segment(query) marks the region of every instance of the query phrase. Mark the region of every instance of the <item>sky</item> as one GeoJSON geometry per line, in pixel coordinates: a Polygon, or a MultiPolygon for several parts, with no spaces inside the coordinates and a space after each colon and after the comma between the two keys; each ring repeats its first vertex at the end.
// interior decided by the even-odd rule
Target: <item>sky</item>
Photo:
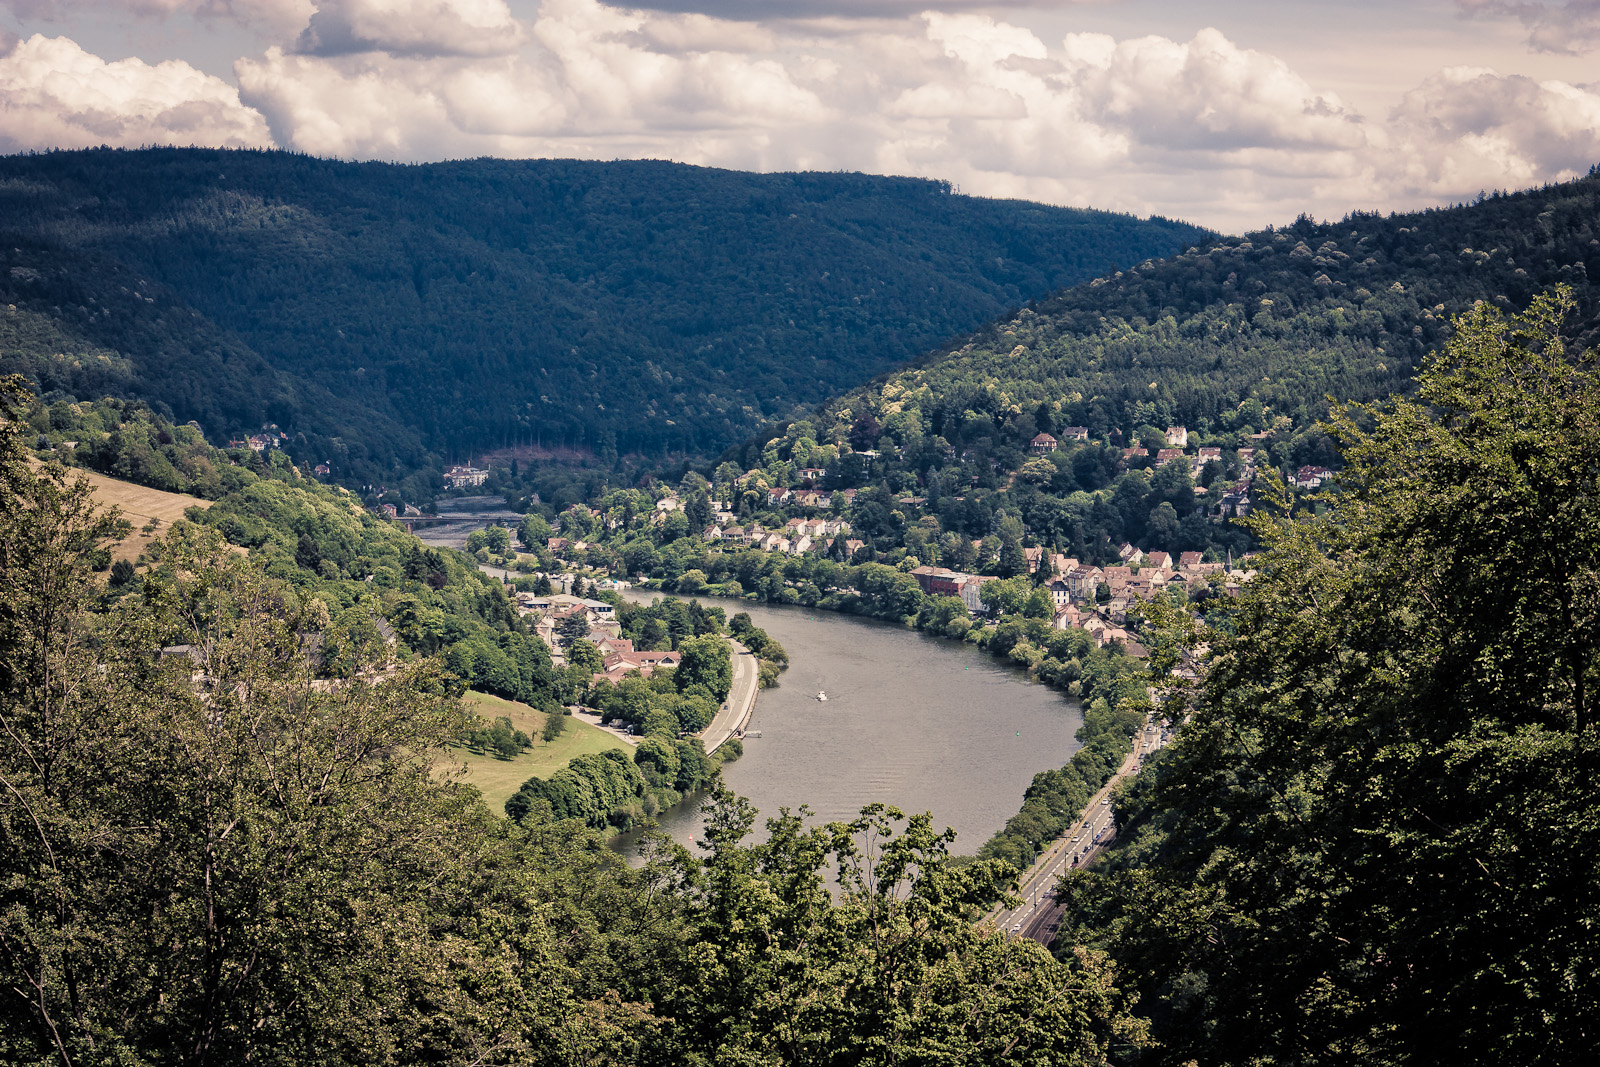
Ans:
{"type": "Polygon", "coordinates": [[[747,170],[846,170],[947,179],[966,193],[1179,218],[1234,233],[1295,219],[1414,208],[1581,176],[1600,161],[1600,0],[1275,0],[1003,0],[648,0],[632,8],[590,0],[0,0],[0,152],[97,145],[275,146],[340,159],[424,161],[482,156],[669,160],[747,170]]]}

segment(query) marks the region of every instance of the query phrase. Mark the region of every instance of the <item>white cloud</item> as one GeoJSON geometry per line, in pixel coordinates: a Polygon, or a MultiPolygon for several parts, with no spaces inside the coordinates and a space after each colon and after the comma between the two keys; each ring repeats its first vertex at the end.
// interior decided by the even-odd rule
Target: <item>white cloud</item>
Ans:
{"type": "Polygon", "coordinates": [[[262,147],[273,143],[261,115],[241,104],[237,90],[223,81],[176,60],[150,65],[137,58],[108,62],[81,49],[74,41],[37,35],[17,43],[0,58],[0,150],[12,151],[43,148],[106,145],[134,147],[147,144],[210,145],[262,147]]]}
{"type": "Polygon", "coordinates": [[[1348,210],[1413,206],[1582,173],[1600,156],[1600,98],[1585,86],[1504,76],[1483,68],[1451,68],[1424,78],[1384,113],[1362,115],[1273,55],[1241,47],[1213,28],[1187,39],[1072,34],[1055,43],[991,15],[932,12],[900,20],[836,19],[758,23],[605,6],[597,0],[546,0],[520,25],[503,0],[319,0],[298,47],[281,45],[235,63],[239,92],[182,64],[105,63],[64,40],[36,38],[0,60],[0,112],[8,145],[163,142],[262,143],[338,157],[422,160],[487,154],[513,157],[660,158],[753,170],[848,169],[949,178],[968,192],[1181,216],[1230,230],[1291,218],[1302,211],[1334,217],[1348,210]],[[83,88],[90,76],[162,91],[83,88]]]}
{"type": "Polygon", "coordinates": [[[406,56],[496,56],[517,51],[524,33],[503,0],[320,0],[296,43],[296,51],[320,55],[338,55],[375,51],[406,56]]]}
{"type": "Polygon", "coordinates": [[[1565,54],[1582,54],[1600,47],[1600,0],[1561,0],[1538,2],[1518,2],[1514,0],[1457,0],[1458,6],[1467,14],[1511,16],[1521,21],[1528,31],[1528,44],[1537,51],[1565,54]]]}
{"type": "Polygon", "coordinates": [[[1456,67],[1439,72],[1405,95],[1392,117],[1393,135],[1404,151],[1385,154],[1395,165],[1394,185],[1409,193],[1448,197],[1466,195],[1481,189],[1513,188],[1579,176],[1600,160],[1600,92],[1557,81],[1540,82],[1521,76],[1504,76],[1483,68],[1456,67]]]}
{"type": "Polygon", "coordinates": [[[1124,41],[1108,47],[1105,40],[1078,41],[1070,36],[1064,44],[1070,65],[1070,77],[1081,95],[1085,114],[1098,124],[1128,130],[1140,143],[1167,149],[1210,151],[1265,147],[1358,148],[1364,140],[1360,117],[1349,110],[1332,94],[1317,92],[1278,58],[1237,47],[1215,28],[1206,28],[1185,44],[1155,36],[1124,41]]]}

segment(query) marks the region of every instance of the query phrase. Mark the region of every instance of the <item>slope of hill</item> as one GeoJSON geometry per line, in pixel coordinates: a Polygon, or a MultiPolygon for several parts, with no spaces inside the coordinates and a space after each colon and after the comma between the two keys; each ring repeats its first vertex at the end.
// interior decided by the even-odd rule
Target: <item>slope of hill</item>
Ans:
{"type": "Polygon", "coordinates": [[[1563,282],[1574,287],[1578,304],[1572,339],[1587,346],[1600,336],[1600,174],[1577,181],[1409,215],[1353,215],[1337,223],[1316,224],[1304,217],[1290,226],[1193,245],[1185,253],[1069,289],[990,326],[968,342],[825,406],[827,415],[840,420],[869,411],[918,410],[926,432],[956,444],[997,436],[1008,415],[1048,405],[1058,425],[1085,425],[1093,437],[1144,425],[1266,429],[1276,414],[1302,425],[1325,412],[1327,394],[1343,400],[1368,400],[1406,389],[1423,353],[1439,347],[1450,319],[1481,299],[1519,310],[1539,291],[1563,282]]]}
{"type": "Polygon", "coordinates": [[[1585,347],[1600,337],[1600,174],[1570,183],[1402,216],[1354,216],[1324,225],[1301,219],[1288,227],[1217,240],[1057,294],[977,332],[967,342],[830,401],[806,418],[772,429],[727,454],[714,472],[716,499],[740,503],[740,519],[780,524],[805,509],[781,504],[768,488],[864,489],[847,514],[854,530],[890,563],[910,554],[923,562],[985,573],[1014,573],[1022,545],[1049,546],[1098,564],[1116,562],[1122,541],[1149,550],[1237,553],[1251,546],[1241,529],[1221,520],[1247,508],[1254,474],[1337,464],[1337,451],[1314,423],[1328,413],[1329,400],[1370,401],[1409,389],[1424,354],[1442,346],[1453,318],[1480,300],[1519,310],[1538,292],[1562,283],[1574,290],[1568,340],[1585,347]],[[1008,528],[1017,551],[1004,563],[1008,528]]]}
{"type": "Polygon", "coordinates": [[[1050,290],[1193,243],[1205,231],[1162,220],[952,195],[947,183],[846,174],[755,175],[654,162],[473,161],[417,166],[342,163],[277,153],[157,149],[72,152],[0,159],[0,297],[32,320],[33,348],[6,344],[5,365],[67,390],[76,382],[134,391],[219,435],[270,420],[305,431],[314,457],[373,469],[416,464],[426,449],[458,454],[512,443],[580,445],[603,452],[720,448],[768,419],[820,401],[1050,290]],[[50,361],[59,352],[93,353],[91,359],[50,361]]]}

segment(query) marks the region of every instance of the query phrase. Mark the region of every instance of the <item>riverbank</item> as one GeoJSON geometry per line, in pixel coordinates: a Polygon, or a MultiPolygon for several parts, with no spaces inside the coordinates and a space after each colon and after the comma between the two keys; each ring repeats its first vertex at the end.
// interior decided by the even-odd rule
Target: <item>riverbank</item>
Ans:
{"type": "MultiPolygon", "coordinates": [[[[983,654],[980,650],[868,617],[704,596],[700,602],[746,613],[788,652],[790,666],[778,686],[761,690],[755,716],[746,725],[762,737],[745,741],[743,758],[722,768],[724,782],[766,814],[809,805],[813,823],[854,819],[865,804],[882,803],[913,812],[931,811],[937,825],[957,829],[956,853],[972,856],[1006,822],[1041,765],[1060,766],[1081,747],[1073,735],[1082,724],[1081,709],[1065,695],[1030,681],[1018,666],[983,654]],[[815,700],[819,690],[829,694],[827,703],[815,700]]],[[[697,805],[686,804],[656,816],[663,829],[680,842],[701,836],[697,805]]],[[[634,589],[623,594],[635,603],[670,594],[634,589]]]]}

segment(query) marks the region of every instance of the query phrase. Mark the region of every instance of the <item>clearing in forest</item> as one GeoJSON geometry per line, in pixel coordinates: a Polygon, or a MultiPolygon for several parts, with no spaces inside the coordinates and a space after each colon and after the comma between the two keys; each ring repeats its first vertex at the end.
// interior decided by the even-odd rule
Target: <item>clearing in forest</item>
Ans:
{"type": "Polygon", "coordinates": [[[480,754],[463,747],[450,750],[444,761],[450,767],[463,762],[467,768],[467,781],[479,789],[487,806],[497,815],[504,815],[504,803],[531,777],[547,778],[577,756],[614,748],[627,750],[628,746],[615,736],[575,717],[566,717],[567,727],[564,733],[551,742],[542,741],[542,734],[546,715],[528,705],[478,692],[468,692],[465,698],[469,709],[490,722],[501,715],[509,718],[514,729],[520,729],[535,741],[532,748],[509,760],[489,754],[480,754]]]}

